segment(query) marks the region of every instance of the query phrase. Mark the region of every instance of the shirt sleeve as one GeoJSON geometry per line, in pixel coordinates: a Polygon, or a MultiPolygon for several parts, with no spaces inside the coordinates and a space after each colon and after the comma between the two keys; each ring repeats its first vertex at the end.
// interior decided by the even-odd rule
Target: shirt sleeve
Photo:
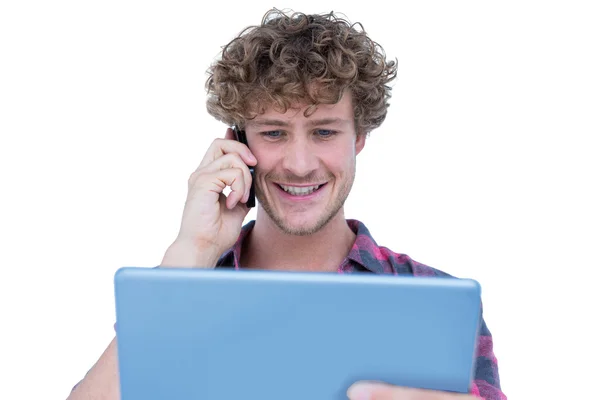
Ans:
{"type": "Polygon", "coordinates": [[[475,367],[474,380],[471,391],[472,394],[486,400],[507,400],[506,396],[501,389],[498,368],[498,363],[493,351],[493,343],[492,336],[482,316],[475,361],[475,367]]]}

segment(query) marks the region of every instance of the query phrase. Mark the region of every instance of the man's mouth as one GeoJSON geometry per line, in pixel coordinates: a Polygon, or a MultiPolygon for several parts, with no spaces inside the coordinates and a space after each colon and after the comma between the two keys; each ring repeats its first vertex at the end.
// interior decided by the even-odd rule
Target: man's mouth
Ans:
{"type": "Polygon", "coordinates": [[[305,196],[309,195],[318,190],[326,184],[319,184],[311,186],[301,186],[303,187],[296,186],[292,186],[277,184],[282,190],[294,196],[305,196]]]}

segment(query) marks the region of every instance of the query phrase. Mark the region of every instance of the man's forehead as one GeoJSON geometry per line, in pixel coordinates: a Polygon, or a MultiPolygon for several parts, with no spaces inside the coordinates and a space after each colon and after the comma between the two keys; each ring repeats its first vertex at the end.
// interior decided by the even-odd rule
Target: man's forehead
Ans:
{"type": "Polygon", "coordinates": [[[352,124],[354,121],[354,111],[349,96],[344,95],[338,103],[332,104],[319,104],[315,106],[305,103],[298,103],[293,104],[284,112],[278,109],[274,106],[264,107],[260,113],[253,118],[246,121],[246,126],[262,126],[267,125],[284,126],[294,124],[314,125],[333,124],[341,125],[352,124]]]}

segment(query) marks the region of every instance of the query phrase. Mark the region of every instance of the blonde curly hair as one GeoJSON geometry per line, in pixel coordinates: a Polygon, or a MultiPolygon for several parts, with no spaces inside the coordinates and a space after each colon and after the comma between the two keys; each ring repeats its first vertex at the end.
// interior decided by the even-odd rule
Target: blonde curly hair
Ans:
{"type": "Polygon", "coordinates": [[[366,134],[379,127],[386,117],[391,91],[389,84],[397,75],[397,61],[387,61],[383,49],[368,37],[361,24],[353,24],[333,13],[308,15],[301,13],[287,13],[274,9],[264,15],[261,25],[248,27],[223,48],[220,59],[210,66],[206,83],[208,112],[217,119],[229,125],[244,126],[244,121],[251,119],[264,112],[268,106],[284,113],[297,102],[308,103],[307,116],[320,104],[333,104],[338,102],[347,89],[352,96],[357,134],[366,134]]]}

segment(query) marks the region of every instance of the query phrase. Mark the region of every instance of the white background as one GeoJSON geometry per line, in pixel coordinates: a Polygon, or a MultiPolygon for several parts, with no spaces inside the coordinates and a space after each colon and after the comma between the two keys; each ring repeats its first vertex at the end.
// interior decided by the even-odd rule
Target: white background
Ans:
{"type": "Polygon", "coordinates": [[[503,388],[510,399],[573,398],[595,396],[598,367],[597,331],[592,327],[599,317],[593,306],[599,263],[598,136],[600,132],[600,14],[595,1],[427,1],[388,3],[297,1],[282,2],[94,1],[4,1],[0,7],[0,234],[1,258],[0,399],[64,399],[104,350],[114,333],[113,273],[121,266],[156,266],[176,234],[185,197],[187,176],[195,169],[210,142],[226,130],[205,112],[205,71],[222,46],[247,25],[254,24],[273,6],[308,12],[343,11],[351,21],[358,21],[400,66],[389,116],[383,126],[372,134],[358,160],[358,176],[347,206],[347,217],[362,219],[380,244],[459,277],[475,278],[482,284],[485,317],[494,338],[503,388]]]}

